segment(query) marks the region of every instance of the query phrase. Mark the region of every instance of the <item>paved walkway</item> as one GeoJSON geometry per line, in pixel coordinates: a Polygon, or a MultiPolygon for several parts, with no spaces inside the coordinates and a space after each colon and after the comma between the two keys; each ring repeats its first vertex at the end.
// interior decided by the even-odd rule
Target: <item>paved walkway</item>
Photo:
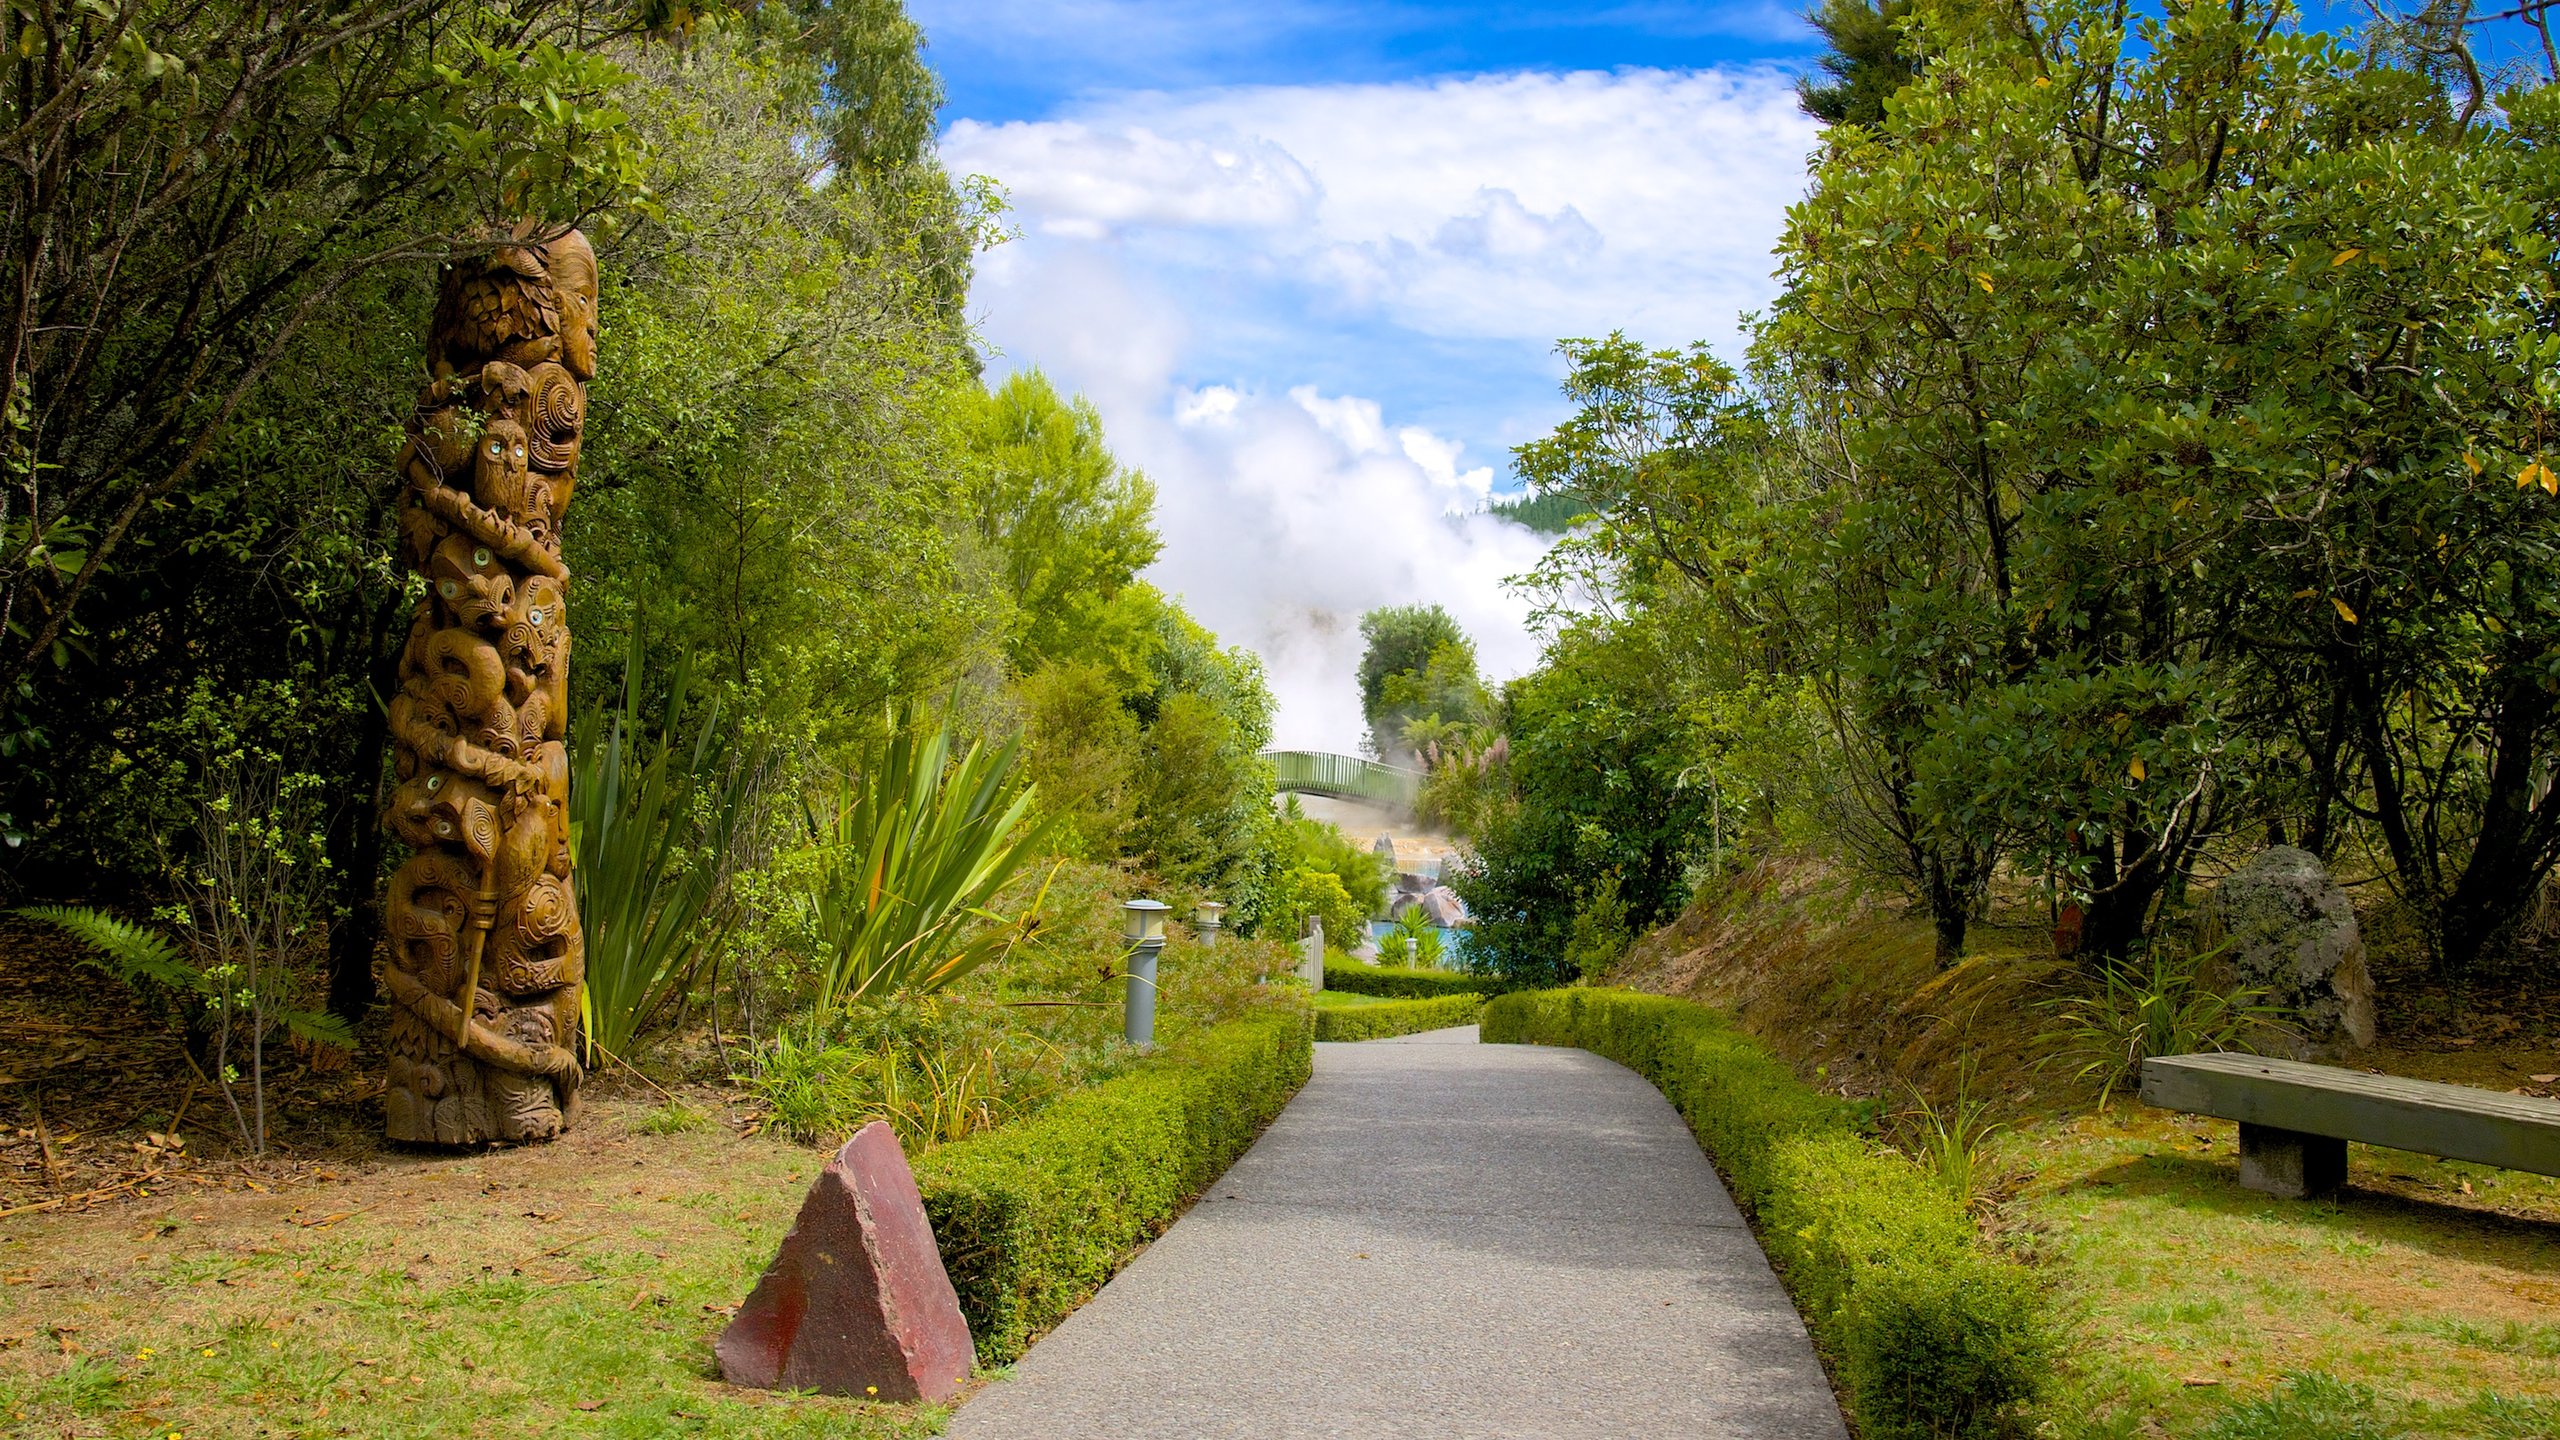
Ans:
{"type": "Polygon", "coordinates": [[[1347,1437],[1704,1437],[1708,1440],[1847,1440],[1839,1414],[1801,1323],[1719,1182],[1671,1107],[1633,1072],[1579,1050],[1478,1044],[1472,1027],[1391,1041],[1318,1045],[1314,1078],[1252,1150],[1178,1223],[1014,1368],[956,1412],[952,1440],[1343,1440],[1347,1437]]]}

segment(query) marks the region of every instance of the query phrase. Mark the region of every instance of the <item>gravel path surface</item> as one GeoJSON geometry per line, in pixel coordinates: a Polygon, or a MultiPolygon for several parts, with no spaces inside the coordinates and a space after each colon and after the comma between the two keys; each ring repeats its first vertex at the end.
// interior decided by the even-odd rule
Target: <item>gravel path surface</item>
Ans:
{"type": "Polygon", "coordinates": [[[1845,1440],[1846,1430],[1801,1323],[1720,1183],[1669,1104],[1633,1072],[1579,1050],[1478,1044],[1473,1026],[1377,1042],[1317,1045],[1314,1079],[1244,1158],[1167,1233],[998,1382],[958,1410],[952,1440],[1283,1440],[1355,1437],[1699,1437],[1703,1440],[1845,1440]]]}

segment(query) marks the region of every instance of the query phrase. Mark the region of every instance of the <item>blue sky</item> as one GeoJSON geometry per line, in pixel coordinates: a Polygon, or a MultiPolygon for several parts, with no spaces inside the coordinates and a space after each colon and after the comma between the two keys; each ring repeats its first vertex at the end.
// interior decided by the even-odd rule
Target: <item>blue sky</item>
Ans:
{"type": "MultiPolygon", "coordinates": [[[[949,91],[946,125],[1118,118],[1143,108],[1162,121],[1167,98],[1425,85],[1450,78],[1500,74],[1801,68],[1818,47],[1792,6],[1775,0],[1571,4],[1345,3],[1333,0],[1248,4],[1169,0],[921,0],[914,8],[949,91]]],[[[1396,421],[1454,435],[1510,489],[1506,449],[1539,432],[1559,414],[1552,334],[1537,326],[1417,325],[1297,267],[1260,265],[1213,226],[1152,227],[1143,269],[1176,276],[1192,326],[1179,378],[1190,384],[1302,384],[1377,399],[1396,421]]],[[[1643,320],[1591,309],[1570,334],[1643,320]]],[[[1022,224],[1039,225],[1039,198],[1016,186],[1022,224]]],[[[1653,337],[1671,344],[1698,337],[1667,331],[1653,337]]]]}
{"type": "Polygon", "coordinates": [[[1800,62],[1815,50],[1810,32],[1787,5],[1678,3],[1674,0],[1632,0],[1628,3],[1200,3],[1196,0],[1073,0],[1039,4],[989,0],[920,0],[911,8],[930,36],[933,61],[947,79],[951,116],[990,120],[1046,118],[1068,102],[1115,90],[1396,80],[1508,70],[1609,70],[1625,66],[1682,69],[1758,61],[1800,62]]]}

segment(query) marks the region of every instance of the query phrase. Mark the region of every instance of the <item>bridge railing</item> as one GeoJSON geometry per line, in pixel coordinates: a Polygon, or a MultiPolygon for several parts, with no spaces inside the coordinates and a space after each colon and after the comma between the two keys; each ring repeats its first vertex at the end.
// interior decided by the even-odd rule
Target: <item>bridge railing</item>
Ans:
{"type": "Polygon", "coordinates": [[[1360,757],[1327,752],[1275,750],[1264,754],[1274,764],[1278,790],[1357,800],[1397,808],[1410,808],[1418,797],[1422,778],[1421,772],[1360,757]]]}

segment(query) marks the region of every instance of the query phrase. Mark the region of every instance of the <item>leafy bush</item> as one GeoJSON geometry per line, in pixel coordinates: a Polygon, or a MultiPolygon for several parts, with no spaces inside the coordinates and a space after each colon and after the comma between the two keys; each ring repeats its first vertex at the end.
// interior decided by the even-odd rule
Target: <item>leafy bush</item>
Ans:
{"type": "Polygon", "coordinates": [[[1378,937],[1377,952],[1379,960],[1384,964],[1401,968],[1411,966],[1413,949],[1410,939],[1404,930],[1399,926],[1378,937]]]}
{"type": "Polygon", "coordinates": [[[1365,932],[1367,912],[1344,888],[1339,877],[1330,871],[1295,869],[1278,878],[1264,913],[1263,933],[1280,939],[1303,934],[1308,918],[1320,920],[1328,943],[1345,948],[1354,947],[1365,932]]]}
{"type": "Polygon", "coordinates": [[[1455,994],[1426,999],[1417,999],[1316,1010],[1315,1038],[1320,1041],[1364,1041],[1463,1025],[1474,1022],[1485,998],[1477,994],[1455,994]]]}
{"type": "Polygon", "coordinates": [[[1325,989],[1391,998],[1428,998],[1466,994],[1487,994],[1499,992],[1500,982],[1493,977],[1474,973],[1327,961],[1324,973],[1325,989]]]}
{"type": "Polygon", "coordinates": [[[1174,1042],[1133,1072],[1061,1098],[1035,1117],[932,1150],[916,1160],[916,1175],[941,1251],[985,1365],[1007,1364],[1099,1288],[1137,1245],[1157,1233],[1237,1158],[1310,1075],[1312,1024],[1304,1007],[1277,1007],[1174,1042]]]}
{"type": "Polygon", "coordinates": [[[1924,1170],[1857,1134],[1854,1107],[1806,1087],[1787,1066],[1715,1012],[1687,1002],[1608,989],[1505,994],[1487,1003],[1481,1021],[1486,1041],[1575,1045],[1621,1062],[1653,1082],[1681,1113],[1749,1211],[1809,1325],[1834,1358],[1862,1433],[1876,1440],[1969,1440],[2000,1435],[2037,1392],[2060,1348],[2060,1332],[2041,1287],[2025,1268],[1985,1248],[1963,1207],[1924,1170]]]}
{"type": "Polygon", "coordinates": [[[90,907],[42,906],[20,908],[16,914],[56,925],[90,948],[80,959],[142,992],[159,991],[211,1031],[213,1080],[231,1109],[243,1146],[264,1154],[268,1127],[264,1080],[265,1039],[277,1027],[305,1042],[353,1051],[356,1039],[342,1018],[292,1004],[292,975],[277,965],[243,965],[215,954],[213,964],[200,964],[161,933],[90,907]]]}
{"type": "Polygon", "coordinates": [[[1419,904],[1407,904],[1396,913],[1393,926],[1378,938],[1378,956],[1384,964],[1401,967],[1408,966],[1429,970],[1439,969],[1445,949],[1440,930],[1432,924],[1419,904]]]}
{"type": "Polygon", "coordinates": [[[1417,968],[1438,969],[1443,959],[1444,945],[1440,929],[1432,923],[1419,904],[1407,904],[1396,913],[1394,936],[1404,942],[1402,948],[1417,968]]]}
{"type": "Polygon", "coordinates": [[[771,1125],[800,1141],[835,1145],[872,1120],[887,1120],[910,1151],[953,1141],[995,1125],[1046,1097],[1030,1067],[1028,1051],[1058,1048],[1009,1022],[1003,1006],[946,1003],[938,996],[911,996],[848,1014],[821,1041],[779,1030],[756,1054],[754,1071],[743,1080],[769,1107],[771,1125]]]}

